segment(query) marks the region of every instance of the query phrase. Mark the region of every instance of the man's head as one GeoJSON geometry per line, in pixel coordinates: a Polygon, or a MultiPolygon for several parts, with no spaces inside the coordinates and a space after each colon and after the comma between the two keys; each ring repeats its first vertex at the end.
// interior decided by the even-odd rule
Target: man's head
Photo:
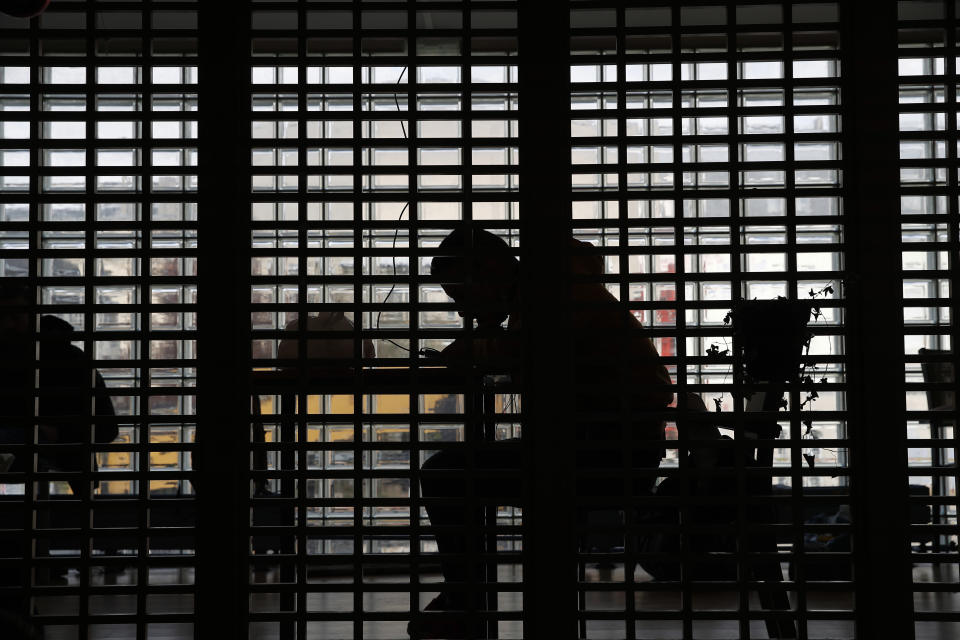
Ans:
{"type": "Polygon", "coordinates": [[[433,258],[431,265],[431,275],[439,279],[444,290],[455,301],[459,314],[476,318],[479,326],[497,326],[506,319],[517,294],[519,263],[509,245],[499,237],[485,230],[464,226],[453,230],[439,245],[440,254],[433,258]]]}
{"type": "Polygon", "coordinates": [[[0,335],[5,336],[27,334],[30,330],[30,306],[35,302],[32,298],[34,289],[25,283],[17,282],[16,279],[8,278],[0,282],[0,335]]]}

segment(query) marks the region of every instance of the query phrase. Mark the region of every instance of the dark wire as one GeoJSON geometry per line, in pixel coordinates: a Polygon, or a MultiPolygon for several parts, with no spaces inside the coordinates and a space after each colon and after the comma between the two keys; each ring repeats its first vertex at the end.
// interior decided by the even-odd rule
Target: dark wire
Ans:
{"type": "MultiPolygon", "coordinates": [[[[399,233],[401,227],[397,226],[394,233],[391,245],[392,261],[392,270],[393,282],[382,304],[386,304],[396,288],[396,278],[397,272],[396,255],[395,251],[399,233]]],[[[393,340],[388,338],[383,339],[404,351],[409,353],[410,349],[399,344],[393,340]]],[[[409,201],[403,205],[397,220],[397,224],[401,221],[409,205],[409,201]]],[[[404,66],[395,85],[400,85],[404,75],[408,71],[408,67],[404,66]]],[[[378,311],[375,328],[378,332],[380,328],[380,321],[383,310],[382,308],[378,311]]],[[[401,112],[398,97],[398,93],[394,92],[393,96],[398,114],[401,112]]],[[[400,124],[404,140],[408,139],[406,128],[402,118],[400,124]]]]}

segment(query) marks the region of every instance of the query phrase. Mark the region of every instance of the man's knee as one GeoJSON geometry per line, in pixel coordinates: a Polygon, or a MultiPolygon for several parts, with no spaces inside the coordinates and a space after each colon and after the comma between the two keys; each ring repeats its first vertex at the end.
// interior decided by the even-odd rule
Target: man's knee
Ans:
{"type": "Polygon", "coordinates": [[[426,460],[421,467],[421,475],[420,480],[423,496],[453,496],[463,494],[463,481],[460,473],[451,473],[463,469],[463,456],[458,452],[445,450],[436,453],[426,460]]]}
{"type": "Polygon", "coordinates": [[[421,471],[450,470],[462,469],[464,465],[463,455],[459,452],[456,452],[448,449],[437,452],[427,459],[421,467],[421,471]]]}

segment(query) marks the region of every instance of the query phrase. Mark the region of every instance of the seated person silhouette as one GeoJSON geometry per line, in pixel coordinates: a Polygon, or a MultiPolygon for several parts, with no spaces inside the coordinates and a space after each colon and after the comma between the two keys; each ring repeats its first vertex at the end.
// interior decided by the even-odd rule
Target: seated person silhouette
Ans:
{"type": "MultiPolygon", "coordinates": [[[[353,322],[341,311],[320,310],[306,315],[305,332],[339,332],[347,336],[343,338],[323,337],[303,338],[298,313],[285,324],[284,330],[294,335],[279,340],[277,354],[281,370],[295,371],[305,367],[313,374],[338,375],[349,375],[352,370],[351,361],[354,356],[353,322]],[[302,340],[306,342],[304,353],[306,360],[300,361],[302,340]]],[[[252,454],[253,469],[267,470],[267,449],[258,447],[252,454]]],[[[257,443],[266,443],[266,431],[259,419],[252,431],[252,442],[257,443]]],[[[376,358],[376,350],[372,340],[368,338],[362,340],[362,358],[376,358]]],[[[268,480],[259,478],[256,482],[256,490],[260,495],[268,493],[268,480]]],[[[255,415],[260,415],[260,399],[258,395],[253,404],[255,415]]],[[[195,469],[199,457],[191,454],[195,469]]]]}
{"type": "MultiPolygon", "coordinates": [[[[93,369],[89,357],[71,342],[74,338],[72,325],[57,317],[45,314],[38,319],[39,339],[35,338],[33,320],[34,288],[9,279],[0,285],[0,390],[3,417],[0,421],[0,451],[7,460],[7,472],[42,471],[87,472],[96,469],[96,460],[84,449],[83,444],[111,442],[118,434],[113,407],[100,374],[93,369]],[[60,445],[34,457],[26,446],[35,442],[42,445],[60,445]]],[[[19,519],[0,543],[0,556],[17,547],[25,553],[27,539],[18,531],[24,519],[13,511],[7,511],[19,519]]],[[[91,481],[77,477],[67,480],[74,498],[90,497],[91,481]]],[[[20,574],[8,575],[0,576],[0,585],[17,584],[20,580],[20,574]]]]}
{"type": "MultiPolygon", "coordinates": [[[[638,319],[599,282],[603,272],[602,259],[591,244],[569,239],[571,286],[570,350],[575,380],[570,398],[571,410],[586,416],[576,420],[576,438],[586,446],[577,446],[576,469],[609,472],[576,479],[578,496],[624,496],[629,483],[634,494],[650,494],[663,452],[664,425],[660,419],[644,418],[643,411],[660,411],[672,402],[671,379],[638,319]],[[623,412],[629,419],[602,417],[623,412]],[[632,477],[632,483],[624,482],[625,475],[632,477]]],[[[474,329],[445,348],[439,356],[450,366],[468,365],[511,374],[522,381],[521,305],[520,264],[505,241],[486,231],[461,226],[439,244],[440,254],[431,262],[431,272],[468,322],[476,321],[474,329]]],[[[483,610],[484,596],[475,583],[483,577],[483,568],[467,563],[468,537],[477,545],[479,536],[465,536],[467,529],[481,522],[483,509],[464,505],[466,496],[496,499],[496,504],[519,504],[524,486],[500,473],[484,477],[484,470],[519,470],[523,464],[518,440],[504,440],[470,451],[464,446],[434,454],[422,465],[421,488],[431,525],[441,527],[436,536],[446,588],[424,608],[426,612],[483,610]],[[439,506],[432,498],[445,498],[439,506]]],[[[408,628],[411,638],[451,638],[484,637],[483,624],[462,617],[425,614],[415,615],[408,628]]]]}

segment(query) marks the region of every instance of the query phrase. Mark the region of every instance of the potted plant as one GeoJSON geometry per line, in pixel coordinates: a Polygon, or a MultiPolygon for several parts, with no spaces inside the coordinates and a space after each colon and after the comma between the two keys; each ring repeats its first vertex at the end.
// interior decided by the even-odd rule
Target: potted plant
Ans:
{"type": "Polygon", "coordinates": [[[773,300],[751,300],[738,302],[728,316],[733,324],[733,335],[735,348],[739,349],[744,373],[752,380],[776,383],[791,381],[798,377],[805,348],[813,335],[807,327],[813,307],[812,301],[780,299],[773,300]]]}

